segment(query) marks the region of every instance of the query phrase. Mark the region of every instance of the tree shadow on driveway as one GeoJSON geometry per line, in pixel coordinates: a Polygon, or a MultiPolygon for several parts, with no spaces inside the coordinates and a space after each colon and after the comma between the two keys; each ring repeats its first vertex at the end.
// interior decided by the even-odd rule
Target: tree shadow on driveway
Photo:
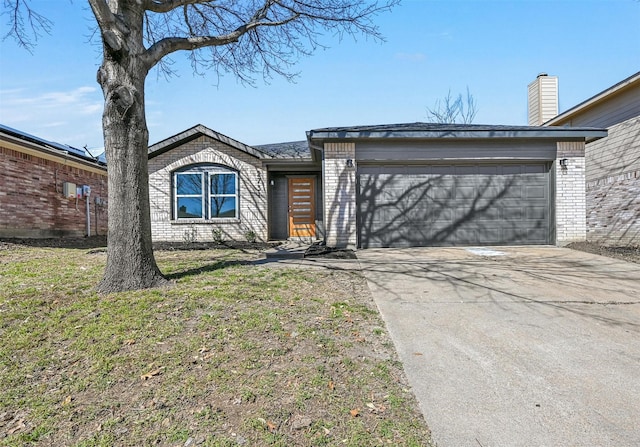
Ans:
{"type": "Polygon", "coordinates": [[[363,271],[372,288],[382,290],[395,300],[416,299],[413,285],[420,281],[421,287],[428,287],[431,293],[417,299],[433,299],[427,297],[439,294],[438,302],[490,303],[502,308],[515,303],[525,304],[533,309],[541,306],[560,312],[568,312],[612,325],[623,325],[640,332],[640,323],[632,318],[626,319],[611,318],[599,311],[604,307],[617,306],[632,306],[640,309],[640,297],[636,288],[640,281],[640,266],[607,258],[554,247],[507,247],[495,249],[504,255],[494,256],[477,256],[464,249],[413,249],[399,250],[391,249],[367,250],[358,252],[363,271]]]}

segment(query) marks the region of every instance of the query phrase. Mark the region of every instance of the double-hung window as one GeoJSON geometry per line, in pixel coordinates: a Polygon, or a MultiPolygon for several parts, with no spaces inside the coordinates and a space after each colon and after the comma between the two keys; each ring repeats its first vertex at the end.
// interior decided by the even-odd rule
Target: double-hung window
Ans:
{"type": "Polygon", "coordinates": [[[209,166],[193,166],[174,173],[174,213],[175,219],[213,219],[238,218],[238,176],[237,172],[222,167],[207,165],[209,166]]]}

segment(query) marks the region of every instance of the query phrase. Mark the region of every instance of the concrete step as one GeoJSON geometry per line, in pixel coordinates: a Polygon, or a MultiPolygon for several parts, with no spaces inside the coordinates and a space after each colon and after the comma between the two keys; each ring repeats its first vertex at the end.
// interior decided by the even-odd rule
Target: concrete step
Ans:
{"type": "Polygon", "coordinates": [[[288,241],[265,252],[266,258],[271,259],[277,258],[278,259],[299,259],[304,258],[306,252],[309,247],[309,244],[307,244],[295,241],[288,241]]]}

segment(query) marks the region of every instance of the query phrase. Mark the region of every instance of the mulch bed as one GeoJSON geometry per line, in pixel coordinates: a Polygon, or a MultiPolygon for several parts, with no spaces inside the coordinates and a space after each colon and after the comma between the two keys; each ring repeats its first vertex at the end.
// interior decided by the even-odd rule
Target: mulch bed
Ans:
{"type": "Polygon", "coordinates": [[[627,246],[623,247],[619,246],[606,246],[591,242],[575,242],[567,245],[567,248],[609,257],[635,263],[640,263],[640,246],[627,246]]]}

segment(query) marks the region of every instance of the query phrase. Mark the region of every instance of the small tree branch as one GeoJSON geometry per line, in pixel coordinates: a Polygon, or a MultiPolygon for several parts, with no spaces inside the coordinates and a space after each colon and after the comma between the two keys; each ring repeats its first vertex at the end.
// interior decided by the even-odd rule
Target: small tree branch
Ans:
{"type": "Polygon", "coordinates": [[[473,96],[467,86],[466,98],[466,102],[461,93],[453,99],[450,90],[442,100],[438,99],[435,103],[434,108],[427,108],[427,114],[429,121],[444,124],[452,124],[456,123],[463,124],[471,124],[474,120],[477,113],[477,105],[473,96]]]}
{"type": "Polygon", "coordinates": [[[9,16],[10,30],[3,36],[3,40],[11,36],[17,43],[20,46],[31,52],[42,32],[49,34],[52,26],[52,22],[31,8],[28,0],[3,0],[4,9],[1,15],[5,15],[9,16]]]}
{"type": "Polygon", "coordinates": [[[144,9],[150,11],[157,13],[165,13],[184,6],[196,4],[202,4],[211,3],[213,0],[145,0],[144,9]]]}
{"type": "Polygon", "coordinates": [[[164,57],[176,51],[187,50],[191,51],[207,47],[228,45],[238,41],[240,37],[252,30],[259,27],[276,27],[284,25],[297,19],[299,16],[292,16],[284,20],[278,21],[254,21],[241,25],[232,32],[225,35],[215,36],[199,36],[179,38],[175,37],[164,38],[153,45],[147,50],[146,55],[147,65],[149,69],[157,64],[164,57]]]}

